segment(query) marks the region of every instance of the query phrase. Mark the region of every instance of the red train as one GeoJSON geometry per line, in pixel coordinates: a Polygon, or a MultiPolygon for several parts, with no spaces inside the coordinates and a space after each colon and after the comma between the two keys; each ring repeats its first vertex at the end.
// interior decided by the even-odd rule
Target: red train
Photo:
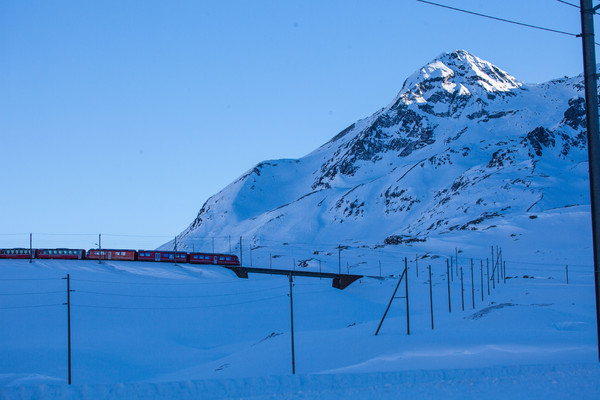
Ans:
{"type": "Polygon", "coordinates": [[[11,249],[0,249],[0,259],[78,259],[124,261],[139,261],[162,262],[216,265],[221,265],[240,266],[238,256],[227,254],[199,253],[195,252],[193,253],[168,251],[146,250],[108,249],[91,249],[87,251],[80,249],[69,249],[65,248],[49,249],[36,249],[15,248],[11,249]]]}

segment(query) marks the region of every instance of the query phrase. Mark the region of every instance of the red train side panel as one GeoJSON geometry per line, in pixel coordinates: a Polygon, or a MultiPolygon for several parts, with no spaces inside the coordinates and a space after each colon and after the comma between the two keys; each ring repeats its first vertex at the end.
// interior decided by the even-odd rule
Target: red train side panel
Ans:
{"type": "Polygon", "coordinates": [[[202,264],[225,265],[233,265],[238,266],[240,265],[238,257],[234,255],[222,254],[198,253],[189,253],[189,263],[194,264],[202,264]]]}
{"type": "MultiPolygon", "coordinates": [[[[11,249],[0,249],[0,259],[28,259],[32,258],[32,252],[30,249],[18,248],[11,249]]],[[[35,255],[35,250],[33,250],[33,254],[35,255]]]]}
{"type": "Polygon", "coordinates": [[[61,248],[59,249],[37,249],[35,252],[35,258],[42,259],[85,259],[85,250],[81,249],[67,249],[61,248]]]}
{"type": "Polygon", "coordinates": [[[99,258],[103,260],[116,260],[133,261],[137,260],[137,252],[134,250],[110,249],[100,249],[102,250],[94,249],[88,250],[86,258],[98,260],[99,258]]]}
{"type": "Polygon", "coordinates": [[[217,255],[218,259],[217,264],[220,265],[232,265],[239,266],[240,264],[238,257],[234,255],[223,255],[219,254],[220,255],[217,255]]]}
{"type": "Polygon", "coordinates": [[[167,262],[171,262],[188,263],[188,254],[184,252],[162,251],[158,251],[138,250],[138,261],[144,261],[167,262]]]}

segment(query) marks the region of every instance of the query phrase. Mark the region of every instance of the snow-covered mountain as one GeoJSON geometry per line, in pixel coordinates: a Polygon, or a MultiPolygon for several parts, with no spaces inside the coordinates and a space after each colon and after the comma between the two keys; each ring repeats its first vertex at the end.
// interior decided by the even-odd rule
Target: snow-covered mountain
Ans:
{"type": "MultiPolygon", "coordinates": [[[[526,228],[523,224],[555,209],[589,205],[583,77],[563,78],[540,84],[526,84],[497,67],[462,50],[441,55],[408,78],[396,98],[386,107],[351,125],[315,151],[302,158],[266,161],[257,165],[206,202],[191,225],[176,238],[177,248],[198,249],[211,237],[242,237],[257,245],[266,241],[342,243],[351,240],[373,245],[425,242],[434,236],[463,231],[491,231],[510,221],[522,221],[501,232],[507,240],[517,240],[526,228]]],[[[172,248],[175,244],[172,240],[162,248],[172,248]]]]}

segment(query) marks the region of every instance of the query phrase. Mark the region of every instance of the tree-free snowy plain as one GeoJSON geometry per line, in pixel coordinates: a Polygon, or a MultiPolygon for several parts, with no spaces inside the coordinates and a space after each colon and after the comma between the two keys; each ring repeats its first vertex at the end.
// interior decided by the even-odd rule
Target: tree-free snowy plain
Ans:
{"type": "MultiPolygon", "coordinates": [[[[587,236],[586,211],[562,210],[564,232],[573,232],[573,243],[560,239],[552,218],[535,221],[546,234],[503,250],[507,280],[491,284],[488,296],[486,264],[491,237],[477,237],[467,232],[450,242],[443,238],[414,248],[404,248],[407,254],[420,254],[418,279],[414,257],[409,264],[410,336],[406,330],[406,303],[396,298],[378,336],[374,334],[405,262],[400,258],[383,268],[383,276],[365,277],[343,290],[333,289],[329,279],[295,278],[293,286],[296,374],[292,376],[289,284],[287,276],[254,275],[242,280],[224,268],[152,263],[39,260],[2,260],[0,286],[0,399],[226,398],[297,398],[346,399],[419,397],[456,399],[473,398],[599,398],[600,376],[596,340],[593,275],[587,236]],[[450,257],[461,240],[471,246],[457,254],[464,279],[464,308],[462,312],[460,277],[455,271],[450,284],[452,312],[448,310],[447,257],[438,256],[425,246],[434,246],[450,257]],[[67,331],[66,274],[71,277],[72,386],[67,385],[67,331]],[[428,266],[432,269],[434,326],[431,330],[428,266]],[[566,284],[566,264],[555,255],[568,254],[569,280],[566,284]],[[471,256],[474,264],[474,286],[470,276],[471,256]],[[560,252],[559,243],[572,245],[560,252]],[[482,301],[481,272],[484,276],[482,301]]],[[[366,274],[373,271],[367,266],[378,262],[373,257],[362,265],[366,274]]],[[[397,297],[405,295],[401,284],[397,297]]]]}

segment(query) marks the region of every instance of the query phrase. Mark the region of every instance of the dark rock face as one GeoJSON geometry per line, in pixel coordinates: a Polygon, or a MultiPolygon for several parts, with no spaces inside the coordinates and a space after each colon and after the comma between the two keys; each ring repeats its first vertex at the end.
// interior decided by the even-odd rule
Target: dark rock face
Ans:
{"type": "Polygon", "coordinates": [[[526,134],[526,139],[529,144],[534,151],[537,156],[542,157],[542,148],[554,147],[556,143],[555,141],[554,134],[545,128],[543,127],[538,127],[526,134]]]}
{"type": "Polygon", "coordinates": [[[564,118],[562,122],[567,125],[576,130],[580,129],[587,129],[587,125],[585,107],[585,100],[579,96],[578,98],[568,100],[569,107],[564,113],[564,118]]]}

